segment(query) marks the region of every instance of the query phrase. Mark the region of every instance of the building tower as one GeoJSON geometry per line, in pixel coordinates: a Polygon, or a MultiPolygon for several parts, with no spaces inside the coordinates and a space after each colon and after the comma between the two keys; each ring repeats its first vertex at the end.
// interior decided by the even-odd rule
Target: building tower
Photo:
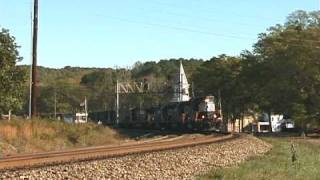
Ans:
{"type": "Polygon", "coordinates": [[[180,67],[179,71],[175,76],[173,80],[173,93],[174,91],[173,97],[171,100],[171,102],[180,102],[189,101],[190,98],[189,93],[189,86],[186,75],[184,71],[183,64],[182,66],[182,61],[180,61],[180,67]]]}

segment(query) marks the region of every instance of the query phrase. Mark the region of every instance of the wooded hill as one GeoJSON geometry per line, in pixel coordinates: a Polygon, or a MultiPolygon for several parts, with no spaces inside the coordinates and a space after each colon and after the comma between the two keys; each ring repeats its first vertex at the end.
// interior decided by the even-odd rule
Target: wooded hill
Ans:
{"type": "MultiPolygon", "coordinates": [[[[194,82],[194,91],[196,96],[212,94],[217,97],[220,91],[224,118],[234,120],[249,112],[270,112],[285,114],[292,117],[296,123],[305,126],[306,122],[319,123],[320,117],[320,11],[309,12],[301,11],[296,11],[289,15],[286,22],[282,25],[278,24],[269,28],[266,32],[259,34],[258,40],[253,46],[253,51],[244,51],[237,57],[222,55],[214,57],[208,60],[192,59],[177,59],[161,60],[157,62],[138,62],[133,65],[132,69],[90,68],[66,67],[62,69],[53,69],[40,67],[40,84],[41,92],[38,106],[40,114],[49,114],[54,112],[55,96],[57,104],[57,111],[62,113],[75,112],[79,109],[79,105],[87,96],[89,111],[114,110],[115,98],[115,88],[116,80],[123,81],[142,81],[146,77],[150,83],[162,88],[161,93],[121,95],[120,100],[121,107],[136,107],[140,106],[147,107],[166,103],[171,96],[169,82],[171,78],[178,70],[179,62],[182,61],[190,84],[194,82]]],[[[24,92],[23,108],[19,108],[21,92],[22,73],[23,68],[28,76],[29,67],[23,66],[18,69],[13,65],[20,59],[14,39],[9,37],[9,41],[4,41],[0,47],[0,55],[2,62],[0,72],[0,96],[6,100],[0,101],[0,112],[6,112],[10,109],[15,110],[15,114],[26,114],[28,102],[28,82],[25,83],[24,92]],[[8,49],[14,49],[8,53],[8,49]],[[11,42],[7,46],[6,42],[11,42]]],[[[3,36],[0,40],[8,38],[8,31],[1,31],[3,36]]]]}
{"type": "MultiPolygon", "coordinates": [[[[57,112],[64,113],[69,113],[77,111],[80,107],[79,104],[85,100],[83,99],[87,96],[89,111],[94,111],[113,110],[115,103],[115,91],[116,81],[125,82],[143,82],[146,78],[151,87],[150,91],[153,93],[141,94],[134,94],[122,95],[121,103],[131,107],[144,106],[148,107],[164,103],[168,100],[169,96],[164,96],[163,92],[159,92],[160,89],[169,91],[169,82],[174,75],[178,72],[180,60],[183,64],[186,72],[190,80],[197,68],[203,63],[203,60],[191,59],[172,59],[168,60],[161,60],[158,62],[147,62],[143,63],[139,62],[135,63],[132,69],[127,69],[121,68],[117,69],[107,68],[93,68],[67,67],[60,69],[56,69],[41,67],[39,67],[40,89],[40,94],[38,107],[41,114],[49,114],[54,112],[54,102],[56,96],[57,108],[57,112]]],[[[26,82],[24,108],[20,113],[28,113],[28,85],[26,82]]],[[[30,66],[19,66],[26,72],[30,72],[30,66]]]]}

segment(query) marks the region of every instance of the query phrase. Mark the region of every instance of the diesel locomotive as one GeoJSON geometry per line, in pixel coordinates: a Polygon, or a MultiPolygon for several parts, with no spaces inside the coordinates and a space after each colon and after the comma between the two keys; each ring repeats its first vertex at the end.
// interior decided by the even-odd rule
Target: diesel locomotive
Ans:
{"type": "Polygon", "coordinates": [[[114,111],[110,111],[96,112],[89,113],[89,119],[96,122],[101,122],[107,125],[117,125],[121,127],[136,128],[165,129],[180,129],[191,130],[208,129],[213,128],[219,130],[222,122],[220,111],[216,109],[215,101],[214,96],[203,96],[205,97],[192,98],[188,101],[180,102],[171,102],[164,105],[160,105],[156,107],[148,108],[134,108],[127,110],[120,111],[119,124],[116,124],[115,120],[116,116],[114,111]]]}
{"type": "MultiPolygon", "coordinates": [[[[206,96],[194,98],[190,98],[189,91],[189,84],[181,61],[179,70],[173,78],[172,83],[173,96],[169,103],[149,108],[144,108],[118,109],[119,117],[116,117],[116,113],[112,111],[89,113],[89,118],[92,120],[101,122],[105,124],[127,127],[136,127],[155,128],[160,129],[164,128],[185,129],[204,129],[213,128],[220,129],[222,120],[220,110],[216,108],[215,100],[214,96],[206,96]]],[[[119,93],[119,88],[116,88],[117,93],[119,93]]]]}

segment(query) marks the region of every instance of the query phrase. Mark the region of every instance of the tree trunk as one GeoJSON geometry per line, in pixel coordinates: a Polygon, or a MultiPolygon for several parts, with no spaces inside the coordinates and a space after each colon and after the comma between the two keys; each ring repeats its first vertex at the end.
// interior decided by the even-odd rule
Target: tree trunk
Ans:
{"type": "Polygon", "coordinates": [[[238,130],[240,134],[241,131],[241,120],[239,116],[238,123],[238,127],[239,125],[238,130]]]}
{"type": "Polygon", "coordinates": [[[11,119],[11,110],[9,110],[8,115],[8,121],[12,120],[11,119]]]}
{"type": "Polygon", "coordinates": [[[244,122],[244,113],[242,113],[241,116],[241,132],[243,132],[244,122]]]}

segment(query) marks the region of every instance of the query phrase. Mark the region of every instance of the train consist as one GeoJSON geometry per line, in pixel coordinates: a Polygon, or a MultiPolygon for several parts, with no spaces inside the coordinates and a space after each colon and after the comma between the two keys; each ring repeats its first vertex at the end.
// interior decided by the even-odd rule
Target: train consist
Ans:
{"type": "Polygon", "coordinates": [[[94,112],[89,114],[89,119],[109,125],[116,125],[124,127],[136,127],[155,128],[160,129],[164,128],[183,129],[204,129],[213,128],[220,129],[222,122],[220,112],[216,108],[214,96],[207,96],[195,98],[190,98],[189,93],[189,85],[181,61],[179,71],[175,76],[172,82],[173,94],[171,101],[166,104],[150,108],[143,108],[119,109],[119,116],[117,120],[115,111],[94,112]]]}
{"type": "MultiPolygon", "coordinates": [[[[214,128],[219,130],[222,122],[219,111],[216,110],[215,104],[213,96],[204,96],[206,97],[193,98],[188,101],[180,102],[171,102],[165,105],[161,106],[144,109],[140,108],[133,108],[128,111],[121,111],[119,119],[120,119],[118,126],[122,127],[147,128],[164,129],[162,128],[193,130],[214,128]]],[[[90,119],[96,122],[101,122],[107,125],[116,125],[116,120],[115,122],[116,115],[114,111],[104,111],[102,112],[95,112],[89,113],[89,119],[90,119]]]]}

